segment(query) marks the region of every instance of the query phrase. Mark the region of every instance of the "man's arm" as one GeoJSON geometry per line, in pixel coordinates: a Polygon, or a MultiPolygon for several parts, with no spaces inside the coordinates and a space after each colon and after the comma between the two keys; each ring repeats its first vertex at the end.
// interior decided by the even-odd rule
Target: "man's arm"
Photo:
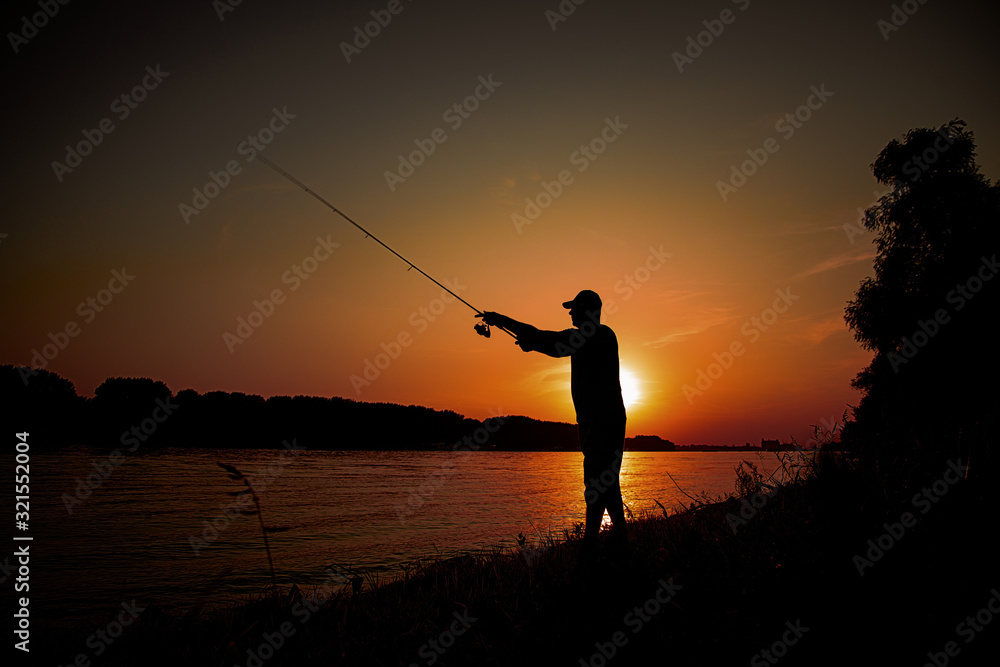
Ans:
{"type": "Polygon", "coordinates": [[[573,330],[555,331],[541,330],[531,325],[523,323],[501,314],[488,311],[476,316],[482,318],[486,324],[506,329],[516,336],[516,342],[525,352],[532,351],[537,351],[552,357],[567,357],[573,351],[568,339],[573,330]]]}
{"type": "Polygon", "coordinates": [[[497,326],[507,330],[514,334],[518,338],[533,331],[538,331],[535,327],[515,320],[504,315],[494,312],[486,311],[475,316],[483,319],[483,322],[491,326],[497,326]]]}

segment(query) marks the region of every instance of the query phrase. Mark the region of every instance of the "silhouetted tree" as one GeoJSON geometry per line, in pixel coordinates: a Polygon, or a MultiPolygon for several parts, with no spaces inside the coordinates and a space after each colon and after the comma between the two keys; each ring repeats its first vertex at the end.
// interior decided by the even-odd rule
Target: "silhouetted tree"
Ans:
{"type": "Polygon", "coordinates": [[[80,422],[85,409],[85,400],[78,396],[72,382],[50,371],[9,365],[0,365],[0,410],[3,416],[3,425],[11,431],[28,432],[31,445],[39,450],[50,449],[78,442],[85,436],[85,430],[80,422]]]}
{"type": "Polygon", "coordinates": [[[676,451],[676,445],[672,442],[655,435],[638,435],[625,439],[625,451],[676,451]]]}
{"type": "Polygon", "coordinates": [[[128,405],[134,404],[143,406],[154,403],[157,398],[164,399],[171,396],[170,390],[165,383],[147,378],[129,378],[117,377],[107,379],[95,389],[95,399],[99,401],[106,401],[111,404],[128,405]]]}
{"type": "Polygon", "coordinates": [[[1000,216],[1000,187],[979,174],[974,139],[965,122],[957,119],[940,127],[910,130],[902,141],[892,140],[871,165],[876,181],[893,188],[864,213],[864,226],[876,234],[875,276],[864,279],[844,315],[857,340],[875,355],[870,365],[858,374],[852,385],[862,391],[862,399],[844,433],[845,442],[873,447],[893,458],[918,453],[966,456],[985,440],[987,421],[995,418],[997,407],[996,376],[998,365],[994,324],[1000,288],[996,262],[1000,216]]]}
{"type": "Polygon", "coordinates": [[[522,416],[507,416],[490,439],[488,446],[498,450],[519,451],[580,451],[580,446],[577,425],[559,422],[546,422],[522,416]]]}
{"type": "MultiPolygon", "coordinates": [[[[118,446],[122,439],[122,434],[141,424],[145,420],[150,419],[159,405],[157,401],[165,401],[171,397],[171,390],[161,381],[157,381],[147,378],[132,378],[116,377],[108,378],[95,389],[95,396],[90,402],[92,424],[91,433],[95,444],[102,446],[118,446]]],[[[153,442],[161,440],[164,435],[158,424],[153,442]]],[[[150,434],[144,434],[144,443],[150,434]]]]}

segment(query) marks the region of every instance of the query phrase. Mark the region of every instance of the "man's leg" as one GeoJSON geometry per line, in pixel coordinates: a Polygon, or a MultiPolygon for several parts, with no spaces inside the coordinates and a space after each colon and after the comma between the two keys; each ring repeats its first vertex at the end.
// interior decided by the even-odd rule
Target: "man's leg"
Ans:
{"type": "Polygon", "coordinates": [[[603,506],[596,503],[588,503],[586,509],[586,524],[584,536],[585,544],[591,545],[595,543],[602,523],[605,509],[603,506]]]}
{"type": "Polygon", "coordinates": [[[599,445],[611,449],[612,471],[610,477],[612,481],[606,492],[604,501],[613,525],[612,536],[618,542],[627,544],[627,527],[620,484],[620,472],[623,458],[625,431],[625,421],[615,424],[609,424],[606,428],[601,430],[601,440],[599,445]]]}
{"type": "Polygon", "coordinates": [[[599,532],[605,510],[608,510],[615,532],[620,540],[626,538],[626,526],[620,486],[620,472],[624,439],[624,423],[619,424],[580,425],[579,430],[581,445],[584,455],[585,499],[587,504],[586,517],[585,542],[594,542],[599,532]]]}
{"type": "Polygon", "coordinates": [[[613,476],[614,480],[607,490],[604,501],[613,525],[614,532],[619,534],[621,538],[627,537],[627,527],[625,516],[620,484],[620,471],[623,453],[620,451],[614,452],[613,467],[613,476]]]}
{"type": "Polygon", "coordinates": [[[584,478],[586,511],[585,516],[586,520],[584,538],[585,547],[592,547],[596,542],[605,509],[605,489],[602,485],[601,476],[606,467],[601,451],[593,446],[597,436],[597,428],[593,425],[579,424],[578,429],[581,446],[584,456],[584,478]]]}

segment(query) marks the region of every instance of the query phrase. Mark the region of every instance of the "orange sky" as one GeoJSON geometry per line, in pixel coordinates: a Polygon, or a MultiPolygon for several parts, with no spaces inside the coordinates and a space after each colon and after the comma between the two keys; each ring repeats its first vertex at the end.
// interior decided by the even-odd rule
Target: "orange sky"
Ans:
{"type": "MultiPolygon", "coordinates": [[[[47,365],[87,395],[107,376],[144,376],[164,380],[172,390],[321,395],[427,405],[483,419],[491,410],[572,422],[567,361],[522,352],[500,331],[489,340],[475,335],[469,307],[441,301],[441,290],[251,156],[247,136],[256,135],[265,154],[474,305],[554,330],[570,326],[560,303],[586,287],[601,293],[620,343],[622,366],[636,378],[640,395],[629,411],[628,434],[653,433],[681,443],[740,444],[766,437],[807,439],[810,425],[837,418],[859,398],[848,382],[869,360],[842,323],[843,308],[871,267],[871,235],[847,230],[879,192],[868,166],[886,143],[915,127],[936,126],[960,115],[976,135],[984,174],[998,175],[996,7],[987,3],[926,4],[891,31],[891,4],[846,2],[825,6],[740,1],[731,3],[586,3],[552,29],[544,3],[404,3],[363,49],[345,47],[386,3],[242,4],[220,18],[210,3],[178,3],[170,8],[68,5],[5,61],[13,104],[5,137],[5,201],[13,204],[0,226],[3,328],[0,334],[0,362],[26,364],[49,343],[47,365]],[[224,337],[256,309],[271,313],[238,345],[224,337]],[[184,214],[213,174],[223,186],[198,215],[184,214]],[[91,136],[101,138],[70,172],[66,150],[91,136]],[[723,26],[698,53],[686,39],[723,26]],[[369,384],[360,384],[367,361],[385,366],[369,384]],[[755,156],[744,182],[731,180],[734,169],[755,156]],[[400,172],[400,157],[413,153],[420,166],[400,172]],[[676,52],[697,54],[678,71],[676,52]],[[77,334],[55,346],[67,325],[77,334]],[[279,289],[282,303],[263,304],[279,289]],[[99,313],[87,299],[106,299],[99,313]],[[123,269],[135,279],[111,281],[123,269]]],[[[15,29],[33,5],[8,12],[4,31],[15,29]]]]}

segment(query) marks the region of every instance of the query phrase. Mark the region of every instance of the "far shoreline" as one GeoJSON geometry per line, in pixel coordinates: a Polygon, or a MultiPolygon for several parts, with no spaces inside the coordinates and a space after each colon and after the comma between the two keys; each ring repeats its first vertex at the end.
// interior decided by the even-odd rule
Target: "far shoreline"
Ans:
{"type": "MultiPolygon", "coordinates": [[[[264,396],[235,392],[213,391],[202,394],[188,388],[174,393],[165,383],[148,378],[107,378],[90,397],[79,395],[71,381],[47,370],[0,364],[0,387],[6,388],[4,400],[23,425],[30,425],[40,451],[50,451],[77,444],[117,448],[119,442],[130,452],[168,447],[198,448],[280,449],[286,441],[308,450],[351,451],[430,451],[450,449],[468,451],[579,451],[578,426],[574,423],[541,420],[523,415],[499,414],[480,420],[451,411],[416,405],[361,401],[337,396],[264,396]]],[[[681,446],[659,435],[637,434],[625,439],[624,451],[813,451],[818,441],[811,437],[805,446],[762,437],[759,442],[730,445],[691,443],[681,446]]]]}

